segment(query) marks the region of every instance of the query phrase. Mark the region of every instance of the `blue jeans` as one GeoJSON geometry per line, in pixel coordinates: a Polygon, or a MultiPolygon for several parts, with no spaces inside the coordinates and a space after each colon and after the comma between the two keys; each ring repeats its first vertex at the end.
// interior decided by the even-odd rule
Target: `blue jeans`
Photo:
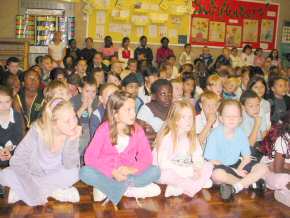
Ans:
{"type": "Polygon", "coordinates": [[[105,194],[115,205],[118,204],[124,194],[129,186],[134,187],[143,187],[153,182],[158,180],[160,177],[160,169],[156,166],[152,166],[148,167],[145,171],[140,174],[134,175],[129,175],[127,181],[119,182],[112,178],[106,176],[99,171],[91,167],[85,166],[80,169],[80,178],[85,184],[91,185],[105,194]]]}

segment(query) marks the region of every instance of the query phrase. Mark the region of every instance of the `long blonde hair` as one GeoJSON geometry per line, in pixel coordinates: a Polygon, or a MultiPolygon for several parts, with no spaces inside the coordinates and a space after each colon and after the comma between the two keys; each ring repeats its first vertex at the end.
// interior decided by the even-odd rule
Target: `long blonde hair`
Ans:
{"type": "Polygon", "coordinates": [[[49,146],[51,146],[54,144],[54,140],[53,133],[54,123],[57,119],[57,116],[60,111],[67,110],[73,110],[73,107],[71,103],[62,98],[55,98],[46,103],[45,105],[41,116],[36,122],[36,127],[39,132],[43,138],[44,142],[49,146]]]}
{"type": "MultiPolygon", "coordinates": [[[[116,91],[110,96],[107,103],[106,112],[106,120],[107,120],[109,124],[111,143],[114,145],[118,144],[117,143],[118,130],[117,129],[117,122],[115,118],[116,113],[118,113],[119,109],[124,105],[125,101],[131,98],[132,99],[135,101],[135,98],[130,94],[124,91],[116,91]]],[[[128,126],[124,133],[128,135],[130,135],[132,134],[134,130],[134,126],[132,125],[133,126],[128,126]]]]}
{"type": "MultiPolygon", "coordinates": [[[[178,143],[177,134],[178,129],[177,124],[180,119],[182,114],[181,114],[183,109],[188,108],[192,111],[193,117],[194,119],[195,115],[195,111],[194,107],[190,101],[190,100],[183,99],[177,101],[173,103],[170,109],[167,117],[163,125],[156,138],[154,145],[158,150],[160,146],[163,138],[170,133],[171,133],[173,141],[173,150],[175,150],[177,146],[178,143]]],[[[192,153],[194,150],[196,146],[196,138],[195,123],[195,119],[192,120],[193,124],[193,128],[187,134],[191,147],[189,152],[192,153]]]]}

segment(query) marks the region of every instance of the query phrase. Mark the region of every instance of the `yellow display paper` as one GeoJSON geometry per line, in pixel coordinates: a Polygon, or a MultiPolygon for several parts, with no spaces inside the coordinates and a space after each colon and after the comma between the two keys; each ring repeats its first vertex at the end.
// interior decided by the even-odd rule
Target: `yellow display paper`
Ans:
{"type": "Polygon", "coordinates": [[[189,37],[190,27],[190,19],[191,15],[189,13],[181,16],[177,15],[185,13],[186,2],[184,0],[166,1],[170,3],[167,11],[160,7],[159,2],[161,1],[151,0],[134,1],[128,0],[121,0],[117,1],[109,0],[87,0],[90,2],[88,7],[90,12],[87,15],[87,32],[88,36],[93,38],[96,41],[103,41],[102,36],[110,35],[115,42],[120,42],[124,36],[128,36],[132,42],[138,43],[141,33],[142,33],[148,37],[148,43],[160,44],[160,39],[163,35],[169,37],[170,43],[173,44],[178,44],[178,39],[180,35],[189,37]],[[172,8],[176,8],[175,12],[172,8]]]}

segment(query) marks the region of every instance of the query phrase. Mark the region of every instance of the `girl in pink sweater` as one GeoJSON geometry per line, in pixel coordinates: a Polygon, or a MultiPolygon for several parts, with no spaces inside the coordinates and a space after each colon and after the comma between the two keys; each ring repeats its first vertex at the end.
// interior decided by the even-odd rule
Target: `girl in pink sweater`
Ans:
{"type": "Polygon", "coordinates": [[[165,197],[176,196],[183,194],[183,193],[191,197],[192,197],[203,188],[209,188],[213,185],[210,177],[212,173],[213,165],[203,159],[202,154],[203,153],[198,141],[195,131],[195,116],[194,107],[189,100],[179,100],[173,104],[163,127],[157,136],[156,141],[156,149],[154,153],[154,163],[160,167],[161,171],[161,176],[159,182],[167,185],[165,193],[165,197]]]}
{"type": "Polygon", "coordinates": [[[123,195],[130,197],[139,197],[143,198],[156,196],[160,194],[160,187],[152,183],[160,178],[160,171],[158,167],[152,165],[152,155],[149,143],[141,126],[136,123],[135,100],[130,94],[122,91],[116,91],[109,99],[107,104],[106,113],[107,120],[97,129],[94,136],[85,153],[85,166],[80,170],[80,179],[87,184],[94,186],[94,201],[101,201],[106,198],[111,201],[115,205],[119,203],[123,195]]]}

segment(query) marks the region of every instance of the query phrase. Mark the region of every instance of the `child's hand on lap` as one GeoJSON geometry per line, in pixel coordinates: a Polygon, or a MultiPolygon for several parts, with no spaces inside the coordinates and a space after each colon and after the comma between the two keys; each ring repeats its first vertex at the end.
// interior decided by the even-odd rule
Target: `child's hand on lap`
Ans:
{"type": "Polygon", "coordinates": [[[122,173],[127,176],[130,175],[135,174],[138,170],[136,168],[124,166],[121,166],[119,169],[121,172],[122,173]]]}
{"type": "Polygon", "coordinates": [[[114,179],[120,182],[125,181],[127,179],[127,175],[124,175],[122,171],[121,172],[120,168],[116,169],[115,168],[112,172],[112,175],[114,179]]]}
{"type": "Polygon", "coordinates": [[[1,149],[0,152],[0,159],[1,161],[5,161],[10,160],[11,156],[11,153],[8,149],[4,148],[5,149],[1,149]]]}
{"type": "Polygon", "coordinates": [[[132,175],[138,172],[138,169],[137,169],[133,167],[127,167],[127,169],[128,175],[132,175]]]}
{"type": "Polygon", "coordinates": [[[4,161],[5,155],[4,157],[3,150],[5,149],[0,149],[0,160],[3,161],[4,161]]]}
{"type": "Polygon", "coordinates": [[[128,167],[130,171],[130,174],[134,174],[138,172],[138,169],[137,169],[133,167],[128,167]]]}

